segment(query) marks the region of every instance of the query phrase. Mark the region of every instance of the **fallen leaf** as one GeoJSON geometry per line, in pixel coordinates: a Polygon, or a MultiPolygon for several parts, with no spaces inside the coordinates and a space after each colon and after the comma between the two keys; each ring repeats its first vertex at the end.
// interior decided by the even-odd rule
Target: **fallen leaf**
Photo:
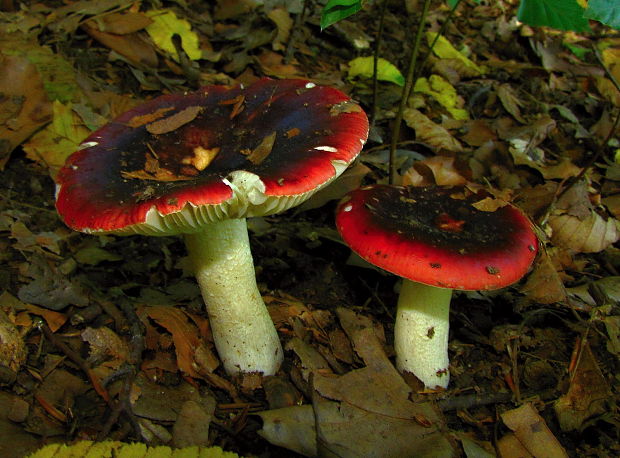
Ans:
{"type": "Polygon", "coordinates": [[[568,248],[581,253],[591,253],[600,252],[620,239],[620,223],[615,219],[610,217],[606,219],[594,211],[591,211],[589,217],[582,219],[567,214],[553,215],[549,218],[549,225],[553,231],[551,237],[552,242],[557,246],[568,248]]]}
{"type": "Polygon", "coordinates": [[[568,455],[557,439],[549,429],[544,420],[536,411],[529,402],[520,407],[505,412],[500,415],[505,425],[512,430],[519,441],[534,457],[561,458],[568,458],[568,455]]]}
{"type": "Polygon", "coordinates": [[[179,19],[172,10],[159,10],[155,9],[144,13],[154,22],[147,26],[146,30],[155,44],[169,54],[175,61],[179,62],[179,57],[172,40],[173,35],[180,35],[183,50],[191,60],[197,60],[202,57],[202,53],[200,49],[198,35],[192,30],[189,22],[183,19],[179,19]]]}
{"type": "Polygon", "coordinates": [[[160,135],[174,131],[180,127],[192,121],[203,111],[203,107],[199,106],[189,106],[169,116],[146,125],[146,130],[153,135],[160,135]]]}
{"type": "MultiPolygon", "coordinates": [[[[476,64],[453,47],[453,46],[445,37],[440,35],[437,39],[433,48],[433,53],[443,59],[453,59],[459,61],[469,72],[473,72],[477,77],[485,73],[485,69],[476,64]]],[[[437,33],[433,32],[427,32],[426,35],[427,41],[429,45],[435,41],[437,33]]]]}
{"type": "Polygon", "coordinates": [[[456,120],[469,120],[469,113],[463,108],[464,104],[464,100],[460,97],[452,84],[438,75],[432,75],[428,78],[418,78],[413,91],[429,95],[439,102],[450,114],[456,120]]]}
{"type": "Polygon", "coordinates": [[[173,307],[157,306],[145,308],[146,315],[168,330],[172,335],[179,369],[186,374],[192,377],[202,378],[201,372],[213,372],[218,365],[217,359],[213,355],[199,335],[197,327],[189,321],[188,317],[182,310],[173,307]]]}
{"type": "Polygon", "coordinates": [[[126,341],[122,339],[113,331],[107,327],[103,326],[98,328],[94,328],[88,327],[81,332],[81,338],[85,341],[89,343],[90,347],[89,360],[100,362],[112,358],[115,360],[110,367],[117,369],[120,365],[129,359],[129,347],[126,341]]]}
{"type": "Polygon", "coordinates": [[[520,107],[524,105],[519,99],[513,88],[509,84],[505,83],[498,86],[496,90],[499,98],[504,108],[518,121],[525,124],[525,120],[521,117],[520,107]]]}
{"type": "Polygon", "coordinates": [[[442,151],[453,152],[461,152],[463,149],[461,144],[443,127],[435,123],[417,109],[411,108],[404,109],[403,118],[408,126],[415,130],[417,140],[426,143],[438,152],[442,151]]]}
{"type": "Polygon", "coordinates": [[[174,107],[162,107],[151,113],[143,115],[135,116],[128,121],[127,124],[129,127],[136,128],[147,124],[152,123],[157,120],[162,118],[168,112],[175,109],[174,107]]]}
{"type": "MultiPolygon", "coordinates": [[[[12,372],[17,373],[25,362],[28,354],[27,348],[23,338],[16,326],[13,324],[4,311],[0,310],[0,367],[9,368],[12,372]]],[[[8,293],[4,292],[3,295],[8,293]]]]}
{"type": "Polygon", "coordinates": [[[134,64],[143,65],[152,68],[156,68],[158,64],[158,58],[152,43],[144,39],[143,35],[139,33],[122,34],[122,35],[100,30],[93,19],[82,24],[82,28],[93,38],[112,50],[125,57],[134,64]]]}
{"type": "Polygon", "coordinates": [[[455,162],[456,158],[447,156],[433,156],[421,161],[414,162],[413,166],[404,173],[402,179],[402,185],[408,185],[419,186],[424,185],[457,186],[464,185],[468,181],[455,166],[455,162]],[[432,180],[425,180],[424,177],[428,177],[430,173],[432,180]]]}
{"type": "Polygon", "coordinates": [[[266,136],[262,139],[260,143],[257,147],[250,151],[246,150],[242,150],[241,153],[245,155],[247,160],[251,162],[254,165],[259,165],[268,157],[272,150],[275,142],[276,137],[276,133],[275,131],[270,134],[266,136]]]}
{"type": "Polygon", "coordinates": [[[52,119],[52,108],[43,85],[42,79],[36,68],[26,57],[14,56],[5,56],[0,53],[0,94],[2,94],[0,101],[0,169],[1,171],[9,158],[10,153],[19,145],[40,128],[52,119]]]}
{"type": "Polygon", "coordinates": [[[587,340],[583,341],[579,347],[576,366],[570,374],[570,385],[567,393],[559,398],[553,406],[562,431],[570,431],[581,430],[583,424],[590,418],[608,411],[607,404],[611,394],[609,386],[598,365],[587,340]]]}
{"type": "Polygon", "coordinates": [[[78,150],[83,140],[90,134],[90,130],[85,126],[83,121],[76,112],[72,110],[71,104],[64,104],[59,101],[53,101],[53,122],[34,135],[22,146],[28,157],[49,169],[52,178],[62,166],[69,155],[78,150]]]}
{"type": "Polygon", "coordinates": [[[288,42],[291,30],[293,26],[293,20],[290,16],[289,12],[283,7],[275,7],[267,13],[267,17],[277,25],[277,34],[272,44],[272,49],[275,51],[284,51],[286,48],[286,43],[288,42]]]}
{"type": "MultiPolygon", "coordinates": [[[[381,81],[385,81],[393,83],[400,86],[404,85],[405,81],[404,77],[398,68],[384,58],[378,58],[377,65],[377,79],[381,81]]],[[[352,79],[359,76],[369,79],[373,77],[374,69],[374,58],[371,56],[367,57],[358,57],[348,62],[348,77],[352,79]]]]}
{"type": "Polygon", "coordinates": [[[270,410],[256,413],[263,420],[263,425],[258,434],[274,445],[285,448],[305,456],[312,457],[317,456],[317,449],[314,411],[312,405],[302,405],[270,410]]]}

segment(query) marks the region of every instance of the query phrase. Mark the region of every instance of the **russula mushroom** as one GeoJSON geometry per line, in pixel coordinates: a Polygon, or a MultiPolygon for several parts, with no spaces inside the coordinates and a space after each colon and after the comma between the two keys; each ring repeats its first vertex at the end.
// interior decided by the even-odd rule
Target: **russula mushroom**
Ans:
{"type": "Polygon", "coordinates": [[[206,304],[216,348],[226,371],[230,374],[257,372],[270,375],[278,371],[283,355],[278,336],[257,287],[245,218],[279,213],[299,204],[340,175],[359,153],[367,138],[368,122],[364,111],[341,91],[302,80],[272,80],[264,77],[248,87],[210,86],[188,94],[160,96],[123,114],[88,137],[77,151],[70,156],[57,176],[57,210],[66,224],[76,230],[89,233],[165,235],[183,234],[191,261],[206,304]]]}
{"type": "Polygon", "coordinates": [[[482,198],[462,188],[422,187],[406,187],[382,185],[374,185],[352,191],[339,204],[336,216],[336,225],[346,244],[366,261],[404,278],[398,300],[394,334],[394,343],[398,370],[412,373],[429,388],[445,387],[449,384],[448,357],[449,309],[452,290],[492,290],[507,286],[517,281],[527,272],[537,253],[538,244],[529,219],[514,206],[507,204],[493,211],[478,210],[475,205],[482,198]]]}

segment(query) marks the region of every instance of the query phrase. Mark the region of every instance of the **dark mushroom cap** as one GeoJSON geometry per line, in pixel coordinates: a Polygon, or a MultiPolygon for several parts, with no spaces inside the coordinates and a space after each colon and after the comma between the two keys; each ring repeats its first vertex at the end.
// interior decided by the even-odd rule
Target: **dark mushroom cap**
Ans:
{"type": "Polygon", "coordinates": [[[352,191],[339,205],[336,217],[336,225],[345,242],[364,259],[377,266],[402,277],[433,286],[462,290],[487,290],[501,288],[517,281],[525,274],[536,256],[538,243],[530,221],[520,210],[509,204],[491,212],[478,210],[472,204],[482,200],[480,196],[466,192],[464,188],[408,187],[375,185],[352,191]]]}
{"type": "Polygon", "coordinates": [[[69,227],[86,232],[143,233],[158,235],[198,231],[205,224],[223,219],[265,215],[279,212],[298,204],[339,175],[361,150],[368,134],[368,121],[362,109],[341,91],[302,80],[273,80],[265,78],[247,87],[210,86],[191,93],[160,96],[125,113],[90,135],[82,144],[82,148],[71,155],[57,177],[57,210],[69,227]]]}

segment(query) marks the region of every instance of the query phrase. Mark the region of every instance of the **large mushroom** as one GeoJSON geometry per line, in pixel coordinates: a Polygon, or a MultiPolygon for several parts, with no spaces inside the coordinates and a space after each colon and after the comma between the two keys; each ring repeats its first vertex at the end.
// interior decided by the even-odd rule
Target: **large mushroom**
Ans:
{"type": "Polygon", "coordinates": [[[216,348],[228,374],[259,372],[270,376],[279,369],[283,355],[278,336],[257,287],[245,218],[279,213],[299,204],[340,175],[359,153],[367,138],[368,122],[364,111],[341,91],[302,80],[273,80],[264,78],[247,87],[210,86],[188,94],[160,96],[123,114],[88,137],[77,151],[70,156],[57,176],[57,209],[66,224],[75,230],[90,233],[165,235],[183,234],[191,261],[206,304],[216,348]]]}
{"type": "Polygon", "coordinates": [[[338,230],[349,247],[367,261],[403,278],[398,301],[394,333],[394,342],[398,370],[412,373],[429,388],[445,387],[449,384],[448,352],[449,310],[452,290],[492,290],[507,286],[517,281],[527,272],[537,253],[538,245],[531,223],[521,211],[508,203],[493,211],[478,210],[475,205],[482,198],[464,188],[412,187],[374,185],[353,191],[344,198],[337,209],[336,222],[338,230]]]}

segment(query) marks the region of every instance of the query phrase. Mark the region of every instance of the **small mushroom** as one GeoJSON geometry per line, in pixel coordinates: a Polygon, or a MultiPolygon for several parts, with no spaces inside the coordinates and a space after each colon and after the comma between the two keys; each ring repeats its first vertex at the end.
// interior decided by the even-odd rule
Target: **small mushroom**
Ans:
{"type": "Polygon", "coordinates": [[[397,368],[412,373],[429,388],[445,387],[449,384],[448,355],[449,309],[452,290],[492,290],[507,286],[517,281],[527,272],[537,253],[538,243],[530,221],[520,210],[508,203],[494,211],[482,211],[473,206],[482,198],[462,188],[422,187],[405,187],[382,185],[375,185],[352,191],[342,200],[337,209],[336,225],[345,242],[365,260],[403,278],[398,302],[394,333],[397,368]]]}
{"type": "Polygon", "coordinates": [[[247,87],[210,86],[188,94],[160,96],[123,114],[88,137],[80,149],[71,155],[57,176],[57,211],[69,227],[86,233],[139,234],[160,236],[182,234],[206,304],[216,347],[228,374],[259,372],[270,376],[278,370],[283,356],[280,341],[257,287],[245,218],[279,213],[299,204],[340,175],[359,153],[368,135],[368,121],[361,108],[340,91],[303,80],[273,80],[264,78],[247,87]]]}

